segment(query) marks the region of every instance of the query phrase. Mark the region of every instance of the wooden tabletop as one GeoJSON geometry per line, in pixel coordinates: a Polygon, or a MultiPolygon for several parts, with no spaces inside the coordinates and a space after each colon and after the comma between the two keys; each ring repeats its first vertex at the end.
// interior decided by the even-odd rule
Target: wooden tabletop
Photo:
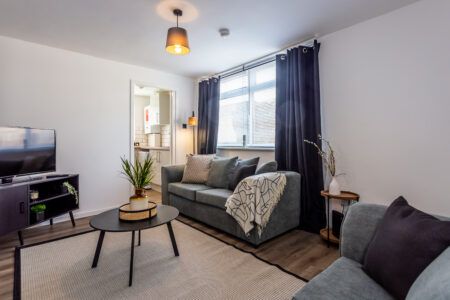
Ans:
{"type": "Polygon", "coordinates": [[[358,201],[360,196],[359,195],[359,194],[348,191],[341,191],[341,194],[337,195],[333,195],[328,192],[328,190],[322,190],[321,193],[322,196],[332,198],[332,199],[349,200],[358,201]]]}

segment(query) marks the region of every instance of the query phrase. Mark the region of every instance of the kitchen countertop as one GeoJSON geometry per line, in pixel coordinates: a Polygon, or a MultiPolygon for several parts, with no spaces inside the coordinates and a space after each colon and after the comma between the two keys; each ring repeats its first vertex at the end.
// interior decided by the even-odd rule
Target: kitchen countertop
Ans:
{"type": "Polygon", "coordinates": [[[142,146],[135,146],[134,149],[137,150],[151,150],[166,151],[170,151],[170,147],[158,147],[142,146]]]}

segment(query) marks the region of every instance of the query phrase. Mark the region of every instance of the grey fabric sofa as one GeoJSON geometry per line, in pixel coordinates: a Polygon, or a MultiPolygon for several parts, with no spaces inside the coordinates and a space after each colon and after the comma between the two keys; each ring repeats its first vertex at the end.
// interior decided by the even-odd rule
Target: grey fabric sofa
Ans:
{"type": "Polygon", "coordinates": [[[268,240],[299,226],[300,212],[300,174],[295,172],[284,172],[287,179],[287,183],[282,196],[279,202],[271,215],[269,223],[263,231],[261,239],[255,229],[251,231],[247,238],[236,220],[226,213],[225,203],[228,197],[232,194],[232,190],[212,188],[203,184],[189,184],[181,183],[184,170],[184,165],[175,165],[162,167],[162,203],[173,206],[179,209],[180,213],[187,216],[221,230],[241,239],[246,241],[255,247],[268,240]]]}
{"type": "MultiPolygon", "coordinates": [[[[368,276],[362,269],[362,265],[366,248],[371,240],[377,225],[383,216],[387,208],[386,206],[362,203],[358,203],[351,206],[343,222],[340,245],[340,258],[325,270],[314,278],[293,296],[294,300],[336,299],[354,300],[375,299],[394,299],[390,294],[368,276]]],[[[411,287],[406,298],[408,300],[431,299],[450,299],[450,246],[424,270],[411,287]]],[[[435,216],[442,220],[450,220],[450,218],[435,216]]]]}

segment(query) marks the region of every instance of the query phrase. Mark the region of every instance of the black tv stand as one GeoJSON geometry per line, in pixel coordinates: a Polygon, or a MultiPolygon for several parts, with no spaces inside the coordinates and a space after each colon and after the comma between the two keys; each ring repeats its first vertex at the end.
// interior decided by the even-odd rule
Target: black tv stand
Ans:
{"type": "Polygon", "coordinates": [[[13,177],[6,177],[2,179],[1,180],[0,184],[9,184],[13,182],[13,177]]]}
{"type": "Polygon", "coordinates": [[[36,179],[4,185],[0,185],[0,236],[10,232],[17,231],[20,243],[23,245],[23,241],[22,230],[30,226],[49,220],[51,225],[53,224],[53,219],[64,214],[68,213],[74,227],[75,223],[72,211],[78,209],[79,205],[76,201],[75,197],[68,192],[63,183],[68,182],[79,192],[79,175],[58,175],[57,177],[36,179]],[[35,213],[31,211],[31,207],[38,204],[46,204],[45,218],[38,221],[35,213]],[[38,191],[39,195],[38,199],[30,200],[30,190],[38,191]]]}

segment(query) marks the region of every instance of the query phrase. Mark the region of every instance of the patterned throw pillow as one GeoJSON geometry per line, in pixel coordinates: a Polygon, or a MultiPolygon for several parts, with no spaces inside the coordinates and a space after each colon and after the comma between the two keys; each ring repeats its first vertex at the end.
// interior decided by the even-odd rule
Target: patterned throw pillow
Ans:
{"type": "Polygon", "coordinates": [[[208,179],[209,172],[212,160],[216,155],[188,155],[187,158],[187,162],[185,166],[184,172],[183,174],[182,183],[205,183],[208,179]]]}

